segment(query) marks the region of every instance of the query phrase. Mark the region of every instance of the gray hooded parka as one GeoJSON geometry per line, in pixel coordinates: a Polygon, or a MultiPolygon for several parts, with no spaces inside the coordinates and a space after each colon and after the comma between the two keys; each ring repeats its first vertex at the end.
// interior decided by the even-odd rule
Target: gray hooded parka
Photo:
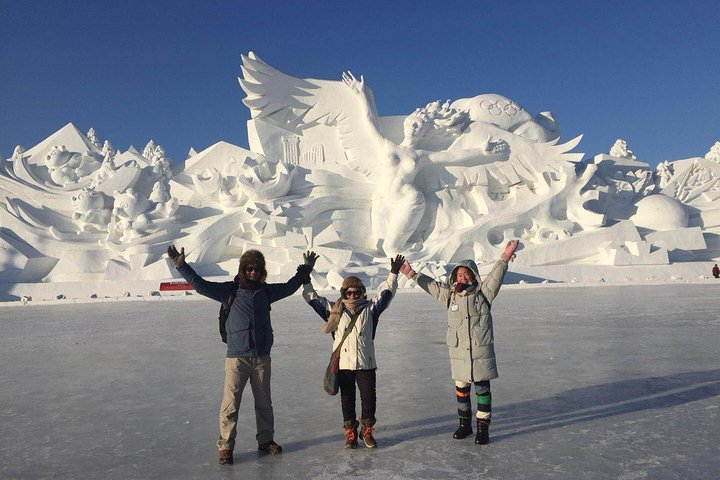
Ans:
{"type": "Polygon", "coordinates": [[[456,265],[445,284],[438,282],[423,274],[416,274],[412,277],[422,289],[437,299],[447,309],[448,315],[447,343],[451,362],[452,378],[457,381],[466,382],[474,382],[493,379],[498,377],[494,348],[494,339],[491,310],[491,305],[501,286],[508,267],[507,262],[500,260],[496,262],[489,274],[481,282],[476,263],[471,260],[463,260],[456,265]],[[454,273],[460,267],[470,268],[479,284],[475,287],[456,294],[451,283],[454,273]]]}

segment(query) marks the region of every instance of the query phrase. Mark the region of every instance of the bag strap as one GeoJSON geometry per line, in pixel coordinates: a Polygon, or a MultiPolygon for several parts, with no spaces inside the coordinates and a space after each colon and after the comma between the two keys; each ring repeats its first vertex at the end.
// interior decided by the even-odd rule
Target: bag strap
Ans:
{"type": "Polygon", "coordinates": [[[347,337],[348,337],[350,333],[353,329],[360,314],[364,310],[365,306],[356,313],[350,313],[351,318],[351,322],[345,330],[341,341],[338,345],[338,347],[334,350],[339,351],[347,337]]]}

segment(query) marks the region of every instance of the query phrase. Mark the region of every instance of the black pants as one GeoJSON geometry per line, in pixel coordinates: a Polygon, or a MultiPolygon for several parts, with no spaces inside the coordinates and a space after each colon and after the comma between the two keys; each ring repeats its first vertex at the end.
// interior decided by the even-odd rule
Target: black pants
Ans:
{"type": "Polygon", "coordinates": [[[338,370],[338,380],[340,391],[343,416],[344,421],[352,421],[356,420],[356,383],[360,392],[361,404],[361,418],[367,421],[370,425],[374,425],[375,421],[376,403],[376,369],[370,370],[338,370]]]}

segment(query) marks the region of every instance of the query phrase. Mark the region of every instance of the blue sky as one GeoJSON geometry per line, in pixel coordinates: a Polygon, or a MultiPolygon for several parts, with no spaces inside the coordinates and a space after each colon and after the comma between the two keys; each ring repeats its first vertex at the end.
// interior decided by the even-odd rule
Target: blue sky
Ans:
{"type": "Polygon", "coordinates": [[[577,150],[589,154],[607,152],[616,138],[624,137],[639,159],[650,163],[702,155],[720,138],[720,0],[650,1],[508,1],[446,2],[413,1],[296,2],[252,1],[32,1],[0,0],[0,153],[8,157],[17,143],[30,148],[69,121],[85,132],[91,126],[118,148],[141,147],[151,138],[165,147],[170,157],[183,158],[190,147],[200,150],[222,139],[247,148],[245,121],[250,117],[237,82],[241,54],[253,50],[267,62],[292,76],[337,79],[345,68],[363,75],[374,92],[380,115],[406,114],[434,99],[455,99],[485,93],[501,93],[534,113],[551,109],[559,120],[563,139],[585,134],[577,150]]]}

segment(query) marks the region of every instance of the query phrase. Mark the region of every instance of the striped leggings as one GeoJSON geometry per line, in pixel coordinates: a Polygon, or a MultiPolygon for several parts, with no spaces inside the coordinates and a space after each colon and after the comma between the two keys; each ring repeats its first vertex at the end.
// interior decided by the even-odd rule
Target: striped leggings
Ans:
{"type": "MultiPolygon", "coordinates": [[[[475,388],[477,407],[477,411],[476,418],[483,419],[489,422],[491,418],[491,401],[490,380],[479,381],[474,382],[475,388]]],[[[470,394],[471,388],[471,384],[465,382],[455,381],[455,389],[458,406],[458,416],[462,419],[470,419],[472,415],[470,394]]]]}

